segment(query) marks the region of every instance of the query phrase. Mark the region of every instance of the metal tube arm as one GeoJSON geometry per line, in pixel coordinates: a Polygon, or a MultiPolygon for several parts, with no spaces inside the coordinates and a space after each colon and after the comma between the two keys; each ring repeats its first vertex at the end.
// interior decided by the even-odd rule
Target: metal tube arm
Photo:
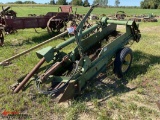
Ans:
{"type": "Polygon", "coordinates": [[[87,19],[90,14],[93,10],[94,7],[100,5],[98,4],[91,6],[90,10],[89,10],[83,19],[78,26],[74,32],[76,41],[78,46],[79,52],[82,57],[83,54],[83,48],[81,44],[82,33],[83,25],[87,19]]]}

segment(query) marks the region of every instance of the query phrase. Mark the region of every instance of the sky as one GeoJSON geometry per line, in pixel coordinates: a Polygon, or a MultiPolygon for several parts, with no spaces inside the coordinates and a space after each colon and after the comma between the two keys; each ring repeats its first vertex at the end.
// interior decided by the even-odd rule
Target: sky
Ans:
{"type": "MultiPolygon", "coordinates": [[[[140,2],[144,0],[119,0],[120,2],[119,6],[140,6],[140,2]]],[[[37,3],[49,3],[50,0],[31,0],[37,3]]],[[[113,6],[115,5],[115,0],[108,0],[108,5],[113,6]]],[[[14,2],[19,0],[17,0],[0,0],[0,2],[4,3],[9,2],[14,2]]],[[[93,0],[88,0],[91,5],[93,2],[93,0]]],[[[32,1],[30,0],[20,0],[21,1],[32,1]]],[[[67,2],[70,2],[72,0],[67,0],[67,2]]],[[[56,1],[58,0],[54,0],[56,1]]]]}

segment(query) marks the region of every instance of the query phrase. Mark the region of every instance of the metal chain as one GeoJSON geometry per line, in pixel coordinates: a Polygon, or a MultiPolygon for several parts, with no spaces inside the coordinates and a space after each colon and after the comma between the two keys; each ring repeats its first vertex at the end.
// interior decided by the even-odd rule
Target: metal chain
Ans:
{"type": "MultiPolygon", "coordinates": [[[[41,84],[41,82],[37,80],[41,79],[40,78],[39,76],[35,81],[35,84],[39,92],[43,94],[47,94],[52,96],[54,94],[65,88],[73,77],[78,71],[78,69],[79,61],[76,61],[76,68],[75,68],[73,73],[72,74],[72,75],[68,81],[62,86],[59,88],[55,89],[51,91],[47,91],[43,90],[40,88],[41,84]]],[[[49,70],[49,69],[48,68],[48,70],[49,70]]],[[[46,71],[47,71],[47,70],[46,69],[46,71]]]]}

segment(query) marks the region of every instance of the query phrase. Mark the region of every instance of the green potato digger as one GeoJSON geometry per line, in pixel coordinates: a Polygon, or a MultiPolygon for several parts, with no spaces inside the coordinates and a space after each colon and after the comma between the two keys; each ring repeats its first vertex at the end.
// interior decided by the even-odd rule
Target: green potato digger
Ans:
{"type": "Polygon", "coordinates": [[[60,44],[54,47],[49,46],[40,50],[36,52],[37,56],[40,60],[34,68],[18,83],[12,87],[13,92],[17,93],[24,88],[25,88],[28,81],[31,80],[35,81],[36,86],[40,93],[44,94],[48,94],[57,98],[58,98],[58,102],[62,102],[72,98],[80,93],[84,87],[87,81],[91,80],[95,77],[102,72],[106,71],[107,66],[113,64],[113,70],[116,76],[120,78],[128,71],[131,65],[132,61],[132,50],[127,46],[130,41],[134,41],[139,42],[141,36],[140,31],[138,28],[138,24],[134,21],[127,21],[111,20],[106,17],[102,18],[93,25],[86,29],[83,29],[83,25],[92,11],[97,5],[92,6],[83,19],[79,24],[74,31],[74,35],[67,40],[60,44]],[[126,25],[126,30],[124,34],[119,35],[111,41],[109,39],[112,34],[116,32],[117,25],[126,25]],[[62,48],[69,47],[67,46],[75,42],[75,48],[68,53],[63,52],[62,48]],[[48,64],[45,70],[39,71],[43,63],[48,64]]]}

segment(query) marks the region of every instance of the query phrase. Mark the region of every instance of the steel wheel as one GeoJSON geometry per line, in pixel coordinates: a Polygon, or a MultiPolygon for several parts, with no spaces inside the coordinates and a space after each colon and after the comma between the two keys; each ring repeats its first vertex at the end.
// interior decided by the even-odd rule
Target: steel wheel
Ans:
{"type": "Polygon", "coordinates": [[[50,26],[51,22],[51,20],[56,16],[53,16],[48,20],[47,25],[47,30],[50,35],[52,34],[53,30],[50,26]]]}
{"type": "Polygon", "coordinates": [[[129,69],[131,65],[132,61],[132,50],[130,48],[126,47],[127,48],[124,48],[117,53],[116,56],[114,63],[114,72],[117,76],[118,77],[120,78],[123,77],[123,76],[129,69]]]}

